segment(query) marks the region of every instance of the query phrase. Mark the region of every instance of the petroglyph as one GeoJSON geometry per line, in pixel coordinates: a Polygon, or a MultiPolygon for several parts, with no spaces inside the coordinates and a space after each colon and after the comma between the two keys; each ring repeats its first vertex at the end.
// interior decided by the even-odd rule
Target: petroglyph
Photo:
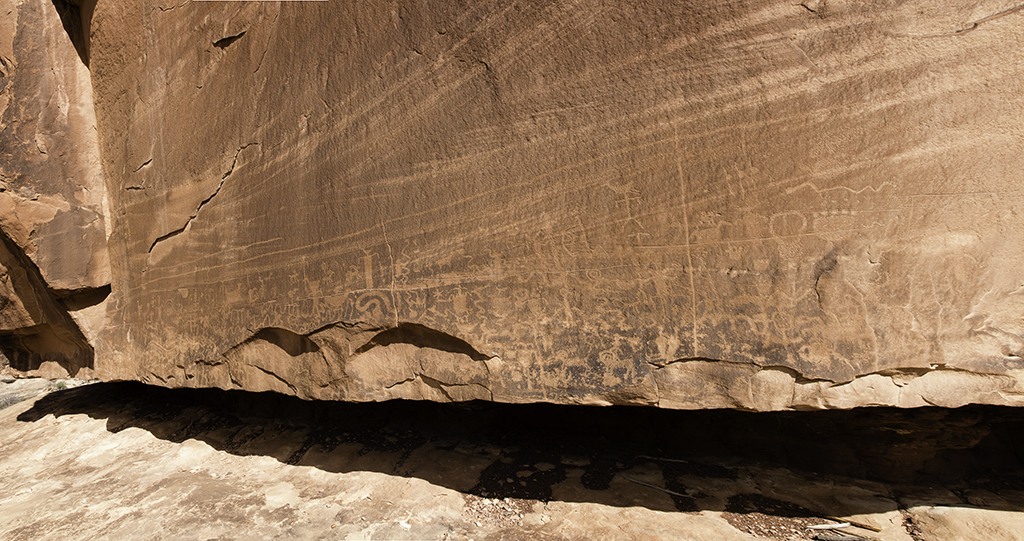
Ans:
{"type": "Polygon", "coordinates": [[[1024,110],[1015,90],[1024,63],[1019,6],[989,0],[965,6],[929,3],[769,2],[695,2],[682,12],[659,5],[484,2],[462,10],[399,3],[391,10],[374,5],[184,4],[169,10],[134,3],[88,3],[70,25],[46,3],[11,4],[19,24],[0,25],[0,57],[4,58],[0,143],[13,151],[0,172],[1,227],[34,264],[95,353],[97,374],[106,379],[156,381],[162,385],[267,390],[309,398],[376,400],[395,398],[648,405],[672,408],[790,409],[981,402],[1015,403],[1024,347],[1022,274],[1015,255],[1024,251],[1019,174],[1024,165],[1019,129],[1024,110]],[[938,33],[951,39],[906,39],[938,33]]]}

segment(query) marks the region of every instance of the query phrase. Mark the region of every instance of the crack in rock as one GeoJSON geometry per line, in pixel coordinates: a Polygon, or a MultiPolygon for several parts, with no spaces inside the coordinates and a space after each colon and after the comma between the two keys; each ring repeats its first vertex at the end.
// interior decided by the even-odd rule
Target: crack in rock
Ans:
{"type": "Polygon", "coordinates": [[[142,163],[140,166],[133,170],[133,174],[141,170],[152,163],[153,162],[153,158],[149,158],[149,159],[142,163]]]}
{"type": "Polygon", "coordinates": [[[929,405],[944,407],[958,407],[974,402],[994,403],[1010,405],[1019,404],[1021,392],[1012,376],[967,370],[939,363],[924,367],[894,367],[861,374],[847,381],[807,377],[797,370],[781,366],[763,366],[756,363],[702,358],[684,358],[662,363],[652,363],[653,386],[659,406],[675,409],[687,409],[720,407],[754,411],[802,410],[879,406],[914,407],[929,405]]]}
{"type": "Polygon", "coordinates": [[[222,49],[226,48],[245,35],[246,31],[244,30],[237,34],[221,38],[222,39],[217,40],[212,43],[215,47],[222,49]]]}
{"type": "MultiPolygon", "coordinates": [[[[254,74],[258,72],[262,66],[264,60],[266,55],[270,48],[270,43],[273,36],[273,32],[268,32],[268,34],[266,42],[256,68],[253,72],[254,74]]],[[[278,19],[280,14],[280,8],[275,14],[274,19],[269,26],[271,28],[275,28],[278,19]]]]}
{"type": "Polygon", "coordinates": [[[955,30],[944,32],[938,32],[926,34],[894,34],[900,37],[923,38],[948,37],[961,36],[978,29],[981,25],[990,21],[1016,13],[1024,10],[1024,4],[1020,4],[990,15],[969,23],[965,26],[955,30]]]}
{"type": "Polygon", "coordinates": [[[236,151],[229,168],[222,176],[220,181],[214,191],[208,197],[201,201],[187,219],[182,227],[172,231],[155,239],[149,248],[148,253],[152,254],[153,250],[159,243],[175,237],[181,234],[187,230],[192,222],[198,215],[202,208],[212,200],[220,191],[224,185],[226,180],[233,172],[237,163],[238,157],[242,150],[254,145],[259,145],[259,143],[250,143],[241,147],[236,151]]]}
{"type": "Polygon", "coordinates": [[[148,253],[152,253],[157,244],[177,236],[185,231],[196,217],[201,209],[218,194],[224,184],[224,180],[223,178],[212,194],[205,199],[201,201],[197,207],[187,219],[185,223],[182,227],[172,231],[155,239],[149,248],[148,253]]]}
{"type": "Polygon", "coordinates": [[[286,385],[291,390],[293,394],[297,395],[298,393],[296,387],[290,382],[276,373],[271,370],[262,367],[257,365],[249,365],[274,378],[286,385]]]}

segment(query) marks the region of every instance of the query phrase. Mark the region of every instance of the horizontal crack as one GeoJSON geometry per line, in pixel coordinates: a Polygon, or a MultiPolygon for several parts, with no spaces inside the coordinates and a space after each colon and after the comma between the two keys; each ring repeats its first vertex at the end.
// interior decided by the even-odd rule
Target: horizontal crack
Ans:
{"type": "Polygon", "coordinates": [[[391,384],[384,387],[385,390],[389,390],[406,383],[412,382],[416,380],[419,376],[419,374],[417,374],[412,377],[391,384]]]}
{"type": "Polygon", "coordinates": [[[936,363],[926,367],[897,367],[882,369],[858,375],[849,380],[836,380],[820,377],[809,377],[791,367],[780,365],[763,365],[749,361],[740,361],[699,357],[691,357],[660,362],[646,361],[654,367],[654,372],[673,365],[695,362],[717,363],[743,366],[752,368],[756,371],[778,371],[791,375],[797,384],[827,383],[830,387],[846,385],[856,380],[875,375],[886,377],[903,377],[916,378],[932,372],[956,372],[984,376],[1007,377],[1003,374],[975,371],[949,366],[944,363],[936,363]]]}

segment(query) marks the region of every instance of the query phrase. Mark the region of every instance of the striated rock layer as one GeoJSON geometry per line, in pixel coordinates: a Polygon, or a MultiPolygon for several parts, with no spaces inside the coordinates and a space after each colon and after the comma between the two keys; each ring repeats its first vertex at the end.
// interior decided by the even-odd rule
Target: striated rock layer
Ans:
{"type": "MultiPolygon", "coordinates": [[[[29,254],[60,243],[91,255],[75,265],[81,285],[101,292],[109,267],[110,296],[88,305],[102,317],[76,319],[101,377],[178,386],[269,390],[315,399],[382,400],[392,398],[654,405],[670,408],[780,409],[1021,403],[1024,347],[1024,228],[1019,217],[1024,176],[1024,5],[992,0],[945,8],[932,2],[775,1],[319,2],[100,2],[67,8],[63,21],[65,58],[82,64],[23,76],[38,86],[55,72],[91,77],[91,96],[80,85],[60,103],[94,104],[98,147],[90,145],[89,114],[68,115],[64,125],[36,122],[6,106],[4,140],[45,141],[51,131],[68,147],[60,163],[78,164],[62,177],[21,164],[38,158],[25,143],[14,166],[47,177],[39,182],[69,205],[76,186],[104,180],[103,207],[83,198],[45,223],[66,232],[100,222],[98,243],[5,228],[8,243],[29,254]],[[6,115],[22,115],[15,130],[6,115]]],[[[16,83],[24,58],[55,58],[57,46],[27,45],[27,13],[60,11],[49,2],[29,0],[17,5],[16,83]]],[[[71,288],[51,256],[33,258],[52,298],[71,288]]],[[[42,101],[16,86],[11,103],[42,101]]]]}

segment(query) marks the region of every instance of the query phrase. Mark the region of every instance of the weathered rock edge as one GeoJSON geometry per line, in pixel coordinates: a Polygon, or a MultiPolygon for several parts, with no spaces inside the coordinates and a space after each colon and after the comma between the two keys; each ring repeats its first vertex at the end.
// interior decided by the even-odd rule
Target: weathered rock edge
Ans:
{"type": "Polygon", "coordinates": [[[461,339],[415,324],[401,324],[396,327],[375,327],[359,323],[335,323],[303,335],[281,328],[262,328],[248,339],[214,358],[138,374],[137,380],[173,387],[214,387],[227,390],[272,391],[307,399],[365,401],[400,399],[424,399],[442,402],[481,400],[514,403],[536,401],[597,405],[638,405],[685,409],[727,408],[756,411],[829,409],[871,406],[919,407],[924,406],[957,407],[974,403],[1020,406],[1024,391],[1018,382],[1021,374],[980,374],[937,365],[926,368],[897,368],[861,375],[849,381],[809,379],[789,368],[701,358],[683,358],[664,363],[651,363],[632,386],[596,392],[584,386],[532,395],[523,394],[521,376],[498,357],[483,354],[461,339]]]}

